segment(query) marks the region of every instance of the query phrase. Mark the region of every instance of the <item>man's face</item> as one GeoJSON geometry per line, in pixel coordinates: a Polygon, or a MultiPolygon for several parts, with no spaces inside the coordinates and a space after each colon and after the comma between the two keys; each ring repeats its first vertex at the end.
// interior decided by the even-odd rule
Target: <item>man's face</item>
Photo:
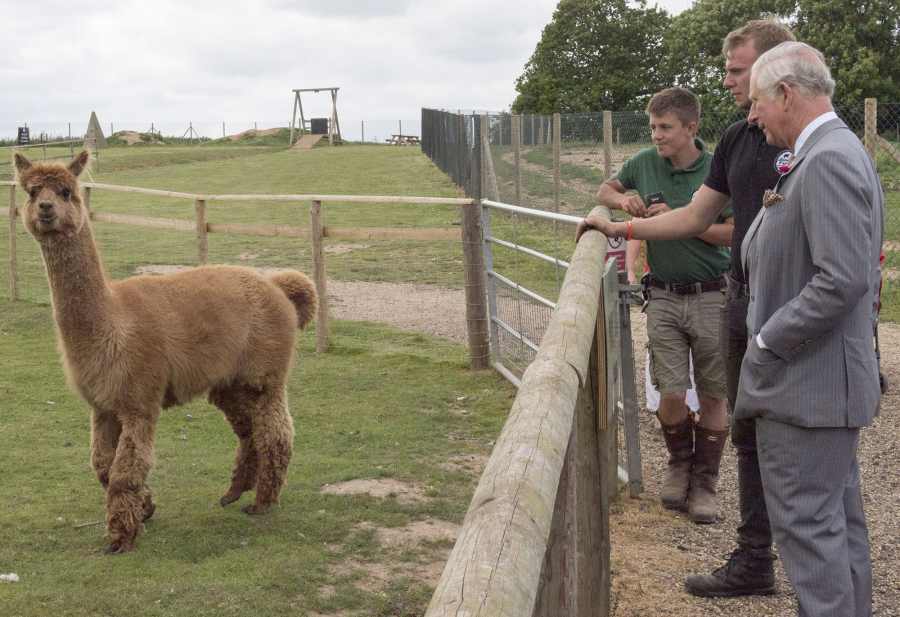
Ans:
{"type": "Polygon", "coordinates": [[[752,66],[758,56],[753,42],[750,41],[733,49],[727,53],[725,67],[726,74],[723,83],[724,87],[731,92],[737,105],[743,109],[749,109],[750,105],[749,92],[750,75],[752,66]]]}
{"type": "Polygon", "coordinates": [[[650,124],[652,141],[661,157],[670,158],[692,147],[697,127],[697,122],[683,123],[674,112],[667,112],[661,115],[650,114],[650,124]]]}
{"type": "Polygon", "coordinates": [[[791,146],[786,134],[787,116],[784,97],[780,95],[772,97],[760,91],[757,87],[755,78],[750,80],[749,97],[751,104],[748,116],[748,121],[758,125],[765,135],[768,143],[776,146],[787,147],[791,146]]]}

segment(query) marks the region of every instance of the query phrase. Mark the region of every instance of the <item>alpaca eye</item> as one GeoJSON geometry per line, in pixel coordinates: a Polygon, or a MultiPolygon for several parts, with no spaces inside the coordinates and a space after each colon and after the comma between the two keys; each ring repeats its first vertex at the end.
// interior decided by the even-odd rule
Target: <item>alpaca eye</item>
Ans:
{"type": "Polygon", "coordinates": [[[62,189],[62,190],[60,194],[63,199],[68,200],[70,200],[69,199],[71,195],[71,191],[67,188],[62,189]]]}
{"type": "Polygon", "coordinates": [[[33,199],[37,197],[40,191],[40,187],[32,187],[29,192],[31,198],[33,199]]]}

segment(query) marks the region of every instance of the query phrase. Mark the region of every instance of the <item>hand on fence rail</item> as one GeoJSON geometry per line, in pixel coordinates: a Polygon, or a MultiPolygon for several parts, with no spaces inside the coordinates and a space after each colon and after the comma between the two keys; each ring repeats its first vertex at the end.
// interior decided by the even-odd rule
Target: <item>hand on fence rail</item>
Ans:
{"type": "Polygon", "coordinates": [[[580,221],[577,226],[576,233],[576,242],[580,239],[583,234],[590,229],[598,230],[608,238],[622,237],[626,237],[631,222],[614,222],[605,218],[592,213],[580,221]]]}

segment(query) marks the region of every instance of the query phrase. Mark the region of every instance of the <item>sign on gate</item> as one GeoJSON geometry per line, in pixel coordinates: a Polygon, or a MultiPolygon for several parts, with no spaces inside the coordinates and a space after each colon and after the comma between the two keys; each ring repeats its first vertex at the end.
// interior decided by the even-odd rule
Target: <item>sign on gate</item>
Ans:
{"type": "Polygon", "coordinates": [[[614,258],[616,263],[616,268],[618,272],[626,272],[626,257],[627,241],[623,238],[618,238],[608,237],[607,242],[608,246],[607,253],[607,258],[614,258]]]}
{"type": "Polygon", "coordinates": [[[602,282],[603,316],[605,325],[606,387],[607,414],[599,419],[601,429],[605,429],[615,421],[616,413],[621,397],[621,371],[619,302],[617,264],[617,260],[613,257],[609,257],[605,265],[602,282]]]}

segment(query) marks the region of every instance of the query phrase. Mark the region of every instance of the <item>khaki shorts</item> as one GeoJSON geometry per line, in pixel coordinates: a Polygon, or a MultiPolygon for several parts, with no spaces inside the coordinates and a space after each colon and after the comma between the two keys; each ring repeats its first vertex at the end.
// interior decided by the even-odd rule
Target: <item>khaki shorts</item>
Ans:
{"type": "Polygon", "coordinates": [[[694,378],[698,394],[713,398],[725,399],[727,393],[725,364],[719,343],[721,315],[725,300],[725,290],[705,292],[691,295],[679,295],[653,287],[647,313],[648,346],[650,353],[650,373],[653,384],[662,395],[688,391],[691,387],[689,368],[689,356],[693,354],[694,378]]]}

